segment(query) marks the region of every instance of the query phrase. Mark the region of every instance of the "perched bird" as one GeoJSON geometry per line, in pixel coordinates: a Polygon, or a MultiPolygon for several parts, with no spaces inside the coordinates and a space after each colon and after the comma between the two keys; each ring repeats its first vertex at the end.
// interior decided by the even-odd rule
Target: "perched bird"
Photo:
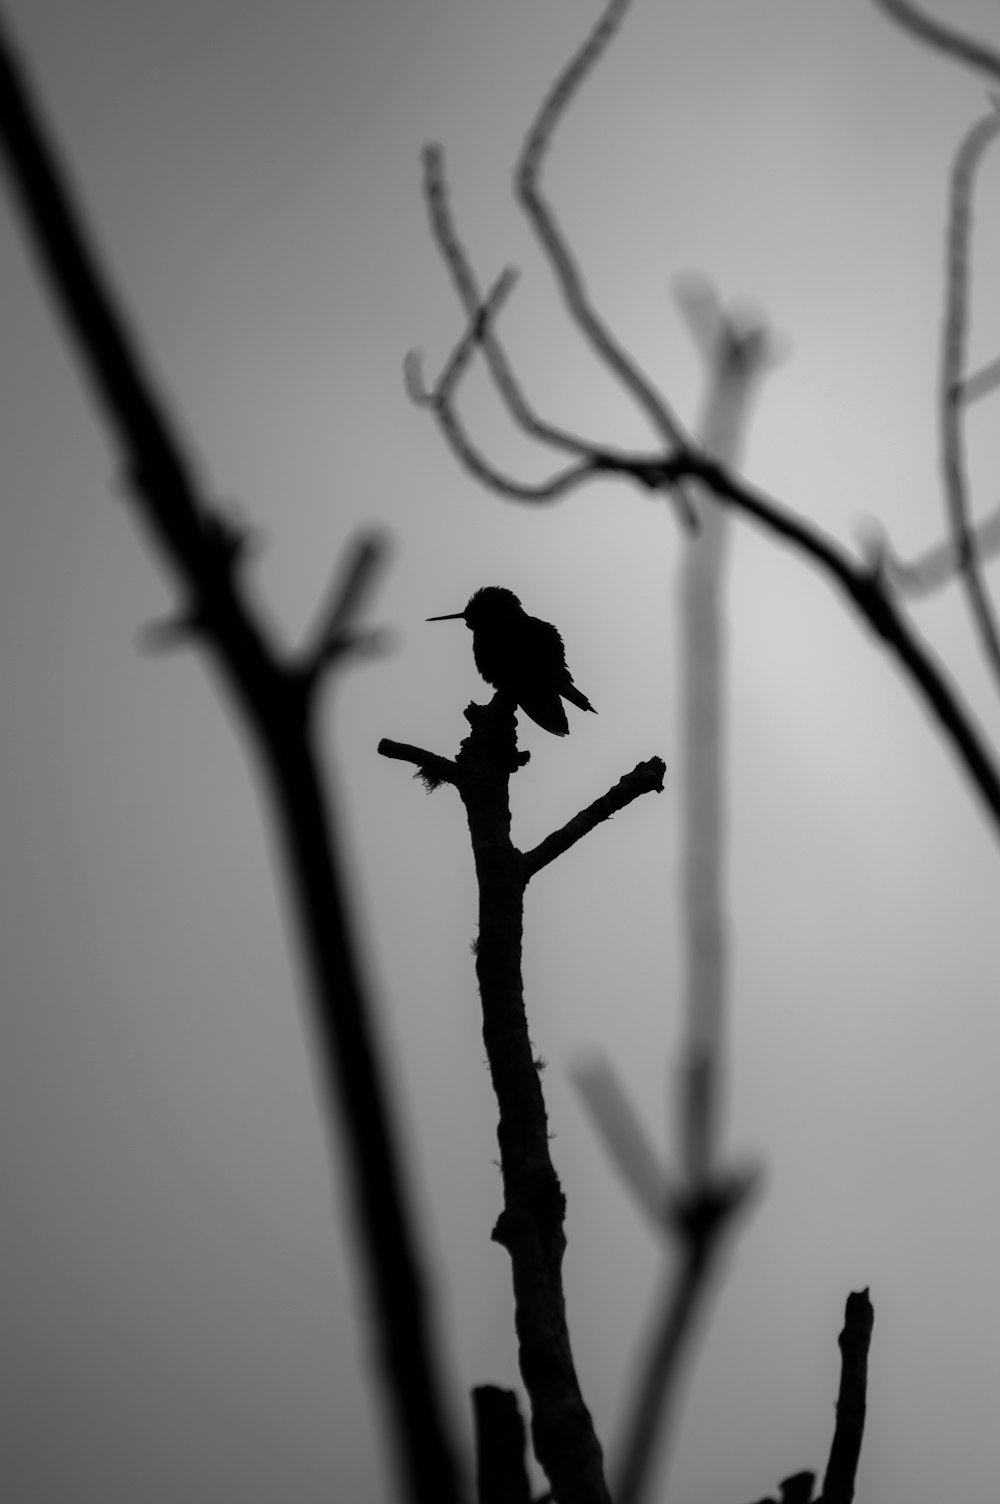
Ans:
{"type": "Polygon", "coordinates": [[[555,626],[527,614],[513,591],[492,585],[476,590],[463,612],[426,618],[430,621],[462,619],[473,633],[473,653],[477,669],[488,684],[512,697],[520,708],[541,727],[556,735],[566,735],[569,729],[563,699],[586,711],[595,711],[587,698],[576,688],[566,664],[563,640],[555,626]]]}

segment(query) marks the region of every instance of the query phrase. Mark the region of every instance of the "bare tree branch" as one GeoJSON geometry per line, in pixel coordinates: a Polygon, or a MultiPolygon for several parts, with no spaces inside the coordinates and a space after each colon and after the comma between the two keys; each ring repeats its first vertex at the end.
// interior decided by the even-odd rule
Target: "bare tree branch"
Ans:
{"type": "Polygon", "coordinates": [[[398,760],[413,763],[417,769],[417,774],[431,790],[445,783],[455,785],[458,781],[458,770],[454,761],[416,746],[384,738],[377,745],[378,754],[392,760],[398,760]]]}
{"type": "Polygon", "coordinates": [[[622,474],[651,491],[675,491],[688,477],[705,482],[720,501],[736,508],[813,561],[838,584],[871,627],[887,642],[952,742],[989,811],[991,821],[1000,833],[1000,777],[993,756],[971,711],[887,591],[887,569],[856,562],[838,542],[811,523],[732,475],[708,457],[688,446],[666,459],[596,450],[592,459],[570,467],[539,486],[518,483],[497,471],[470,444],[453,409],[452,394],[477,336],[475,327],[464,336],[437,388],[429,393],[415,387],[414,364],[409,364],[411,395],[433,409],[461,463],[500,495],[528,501],[550,500],[571,492],[579,482],[603,474],[622,474]]]}
{"type": "MultiPolygon", "coordinates": [[[[412,400],[433,410],[449,446],[463,466],[497,494],[518,500],[545,501],[557,498],[577,483],[605,471],[635,464],[637,458],[617,449],[588,442],[558,426],[541,419],[527,401],[495,332],[496,317],[517,276],[510,267],[496,280],[484,303],[480,301],[475,273],[456,232],[448,201],[442,148],[430,145],[424,152],[424,191],[434,238],[451,273],[468,321],[466,329],[448,360],[438,382],[429,391],[422,380],[418,353],[411,351],[405,363],[406,386],[412,400]],[[582,462],[568,467],[542,483],[520,482],[498,470],[472,442],[456,410],[455,395],[477,344],[481,345],[494,382],[514,422],[528,435],[581,457],[582,462]]],[[[659,455],[638,456],[640,462],[659,463],[659,455]]]]}
{"type": "Polygon", "coordinates": [[[571,316],[600,359],[634,398],[669,451],[684,444],[683,430],[663,398],[593,309],[580,271],[552,211],[542,195],[538,181],[545,156],[560,120],[573,96],[606,49],[626,12],[631,0],[610,0],[596,26],[550,89],[530,129],[514,172],[519,199],[553,268],[558,285],[571,316]]]}
{"type": "Polygon", "coordinates": [[[655,1152],[611,1066],[605,1059],[598,1057],[579,1066],[573,1073],[573,1080],[598,1130],[606,1151],[637,1202],[658,1232],[662,1232],[677,1198],[676,1187],[672,1186],[655,1152]]]}
{"type": "Polygon", "coordinates": [[[693,1333],[704,1309],[727,1231],[760,1182],[756,1170],[721,1176],[675,1204],[670,1229],[680,1248],[678,1267],[670,1274],[635,1385],[636,1402],[629,1409],[626,1433],[611,1490],[616,1504],[637,1504],[647,1479],[654,1450],[663,1444],[664,1418],[676,1414],[673,1400],[693,1333]]]}
{"type": "Polygon", "coordinates": [[[965,405],[969,406],[993,392],[1000,384],[1000,356],[965,379],[962,383],[962,395],[965,405]]]}
{"type": "Polygon", "coordinates": [[[526,1433],[515,1393],[492,1385],[482,1385],[473,1389],[472,1396],[475,1428],[476,1480],[477,1504],[533,1504],[525,1456],[526,1450],[526,1433]]]}
{"type": "MultiPolygon", "coordinates": [[[[958,575],[961,568],[955,541],[951,536],[908,562],[895,555],[881,531],[875,540],[889,582],[904,595],[918,599],[934,593],[958,575]]],[[[984,518],[969,524],[974,539],[973,546],[979,558],[984,559],[1000,552],[1000,505],[984,518]]]]}
{"type": "Polygon", "coordinates": [[[600,823],[608,819],[644,793],[651,791],[662,792],[666,768],[662,758],[656,757],[638,765],[603,796],[573,817],[562,827],[548,836],[534,848],[523,855],[524,872],[526,882],[546,865],[565,852],[600,823]]]}
{"type": "Polygon", "coordinates": [[[995,614],[985,586],[976,545],[976,535],[970,526],[963,435],[963,383],[968,314],[969,252],[972,195],[976,170],[988,146],[1000,133],[1000,111],[994,109],[968,132],[960,147],[953,166],[950,193],[944,337],[942,347],[939,395],[943,470],[951,529],[960,573],[965,584],[971,612],[988,662],[1000,685],[1000,639],[995,614]]]}
{"type": "Polygon", "coordinates": [[[497,494],[518,500],[545,501],[554,499],[601,469],[598,461],[592,457],[571,466],[542,483],[520,482],[506,475],[485,458],[469,437],[455,407],[454,392],[469,363],[483,331],[513,284],[513,273],[507,269],[494,283],[484,304],[475,311],[465,332],[449,358],[437,383],[428,389],[423,382],[418,352],[409,352],[404,367],[407,390],[413,401],[432,410],[450,448],[464,467],[497,494]]]}
{"type": "Polygon", "coordinates": [[[861,616],[890,649],[952,745],[983,802],[995,831],[1000,835],[1000,775],[995,758],[973,712],[890,593],[880,568],[867,568],[854,562],[841,546],[768,497],[732,477],[708,460],[692,459],[689,471],[706,481],[720,500],[744,512],[820,567],[842,589],[861,616]]]}
{"type": "Polygon", "coordinates": [[[874,4],[920,40],[934,48],[979,71],[985,72],[996,81],[1000,81],[1000,54],[980,41],[950,27],[923,12],[906,0],[873,0],[874,4]]]}
{"type": "MultiPolygon", "coordinates": [[[[256,749],[273,807],[309,978],[319,1064],[333,1142],[338,1113],[344,1130],[350,1190],[368,1258],[361,1261],[371,1284],[375,1349],[389,1408],[401,1485],[412,1504],[439,1504],[460,1499],[454,1447],[430,1329],[424,1277],[400,1169],[394,1126],[370,1019],[371,1008],[354,934],[333,803],[323,785],[310,729],[308,677],[280,659],[249,602],[239,568],[246,536],[206,502],[87,236],[83,221],[0,26],[0,145],[23,222],[54,301],[124,457],[142,517],[187,596],[180,617],[194,624],[236,700],[256,749]]],[[[373,560],[356,562],[342,601],[345,610],[357,600],[373,560]]]]}
{"type": "Polygon", "coordinates": [[[844,1326],[838,1338],[842,1361],[834,1434],[822,1489],[822,1504],[850,1504],[854,1497],[855,1482],[863,1437],[866,1410],[868,1357],[873,1329],[874,1313],[867,1288],[847,1296],[844,1326]]]}
{"type": "MultiPolygon", "coordinates": [[[[449,271],[468,320],[473,321],[482,305],[471,262],[458,236],[449,204],[444,165],[444,151],[440,145],[427,145],[423,153],[424,175],[424,194],[434,238],[449,271]]],[[[541,419],[528,401],[507,359],[491,318],[483,321],[479,336],[479,342],[496,385],[513,418],[526,432],[539,439],[569,452],[588,457],[593,453],[593,446],[569,431],[541,419]]]]}
{"type": "Polygon", "coordinates": [[[327,598],[320,610],[311,645],[304,654],[304,674],[313,681],[347,654],[380,650],[384,645],[384,634],[359,629],[356,623],[371,593],[379,571],[384,567],[389,548],[388,533],[372,529],[361,534],[355,539],[349,555],[341,561],[327,598]]]}

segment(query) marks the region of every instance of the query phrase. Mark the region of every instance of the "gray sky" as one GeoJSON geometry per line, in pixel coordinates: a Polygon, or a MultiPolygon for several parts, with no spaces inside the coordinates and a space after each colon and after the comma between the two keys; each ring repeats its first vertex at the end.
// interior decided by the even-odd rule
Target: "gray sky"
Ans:
{"type": "MultiPolygon", "coordinates": [[[[9,0],[6,9],[205,482],[260,528],[259,598],[290,640],[305,632],[343,542],[362,521],[390,524],[397,548],[374,618],[394,631],[394,654],[344,678],[326,720],[358,866],[358,889],[463,1424],[472,1382],[516,1383],[507,1257],[488,1239],[501,1194],[469,945],[475,927],[471,861],[459,803],[447,789],[432,798],[373,750],[382,735],[454,752],[469,697],[485,698],[462,625],[424,626],[486,582],[506,585],[563,630],[576,680],[598,708],[562,742],[527,724],[531,763],[514,784],[514,838],[530,845],[646,756],[674,757],[676,527],[666,507],[610,483],[533,512],[483,494],[402,392],[401,356],[419,343],[436,369],[461,324],[425,229],[417,154],[425,139],[444,141],[461,228],[484,278],[514,260],[524,272],[504,327],[531,394],[550,416],[615,444],[643,444],[645,427],[573,336],[509,193],[509,168],[539,96],[598,11],[566,0],[426,0],[346,6],[312,0],[9,0]]],[[[6,207],[0,217],[0,689],[5,717],[0,773],[0,1166],[6,1214],[2,1260],[5,1501],[379,1500],[388,1492],[367,1354],[366,1299],[325,1152],[270,839],[244,749],[200,659],[143,656],[136,639],[171,596],[123,497],[117,465],[6,207]]],[[[728,1142],[767,1165],[766,1193],[735,1246],[688,1388],[672,1473],[678,1501],[740,1504],[827,1455],[845,1293],[869,1283],[877,1313],[860,1496],[889,1504],[945,1494],[988,1500],[996,1473],[997,1014],[997,844],[951,756],[876,644],[808,567],[741,527],[732,572],[732,906],[735,937],[728,1142]]],[[[747,456],[748,475],[849,543],[873,514],[908,553],[941,532],[934,410],[946,170],[959,136],[988,103],[980,83],[920,51],[861,0],[638,0],[627,27],[559,139],[546,179],[608,320],[691,422],[703,396],[699,361],[671,298],[672,278],[693,267],[767,317],[788,348],[761,395],[747,456]]],[[[605,1050],[663,1145],[678,1027],[673,791],[621,813],[530,889],[524,966],[534,1041],[547,1060],[554,1156],[569,1199],[567,1297],[584,1392],[609,1447],[619,1432],[632,1366],[660,1284],[663,1254],[608,1166],[566,1074],[587,1051],[605,1050]]],[[[1000,715],[956,591],[919,608],[919,622],[995,734],[1000,715]]],[[[1000,249],[999,160],[984,171],[972,361],[998,354],[1000,321],[987,271],[1000,249]]],[[[510,432],[478,379],[466,408],[489,452],[526,475],[543,475],[547,459],[510,432]]],[[[977,504],[996,505],[995,404],[970,421],[977,504]]],[[[1000,44],[994,6],[954,1],[948,13],[1000,44]]]]}

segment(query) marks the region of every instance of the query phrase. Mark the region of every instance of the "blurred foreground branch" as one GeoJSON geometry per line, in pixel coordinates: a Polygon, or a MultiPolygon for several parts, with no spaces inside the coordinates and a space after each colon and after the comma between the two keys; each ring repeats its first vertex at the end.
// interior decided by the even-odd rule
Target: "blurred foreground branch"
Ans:
{"type": "Polygon", "coordinates": [[[372,1286],[369,1301],[378,1360],[388,1402],[403,1493],[416,1504],[450,1504],[460,1498],[455,1456],[428,1318],[425,1283],[400,1171],[398,1146],[373,1030],[368,985],[360,966],[334,806],[320,774],[313,733],[317,690],[325,674],[368,637],[356,629],[357,614],[385,553],[385,540],[374,534],[360,541],[327,605],[314,648],[299,659],[285,655],[271,642],[249,596],[245,574],[246,537],[204,498],[88,238],[78,211],[0,25],[0,145],[25,228],[52,298],[124,458],[139,517],[167,562],[182,595],[175,635],[198,638],[232,696],[259,759],[281,845],[306,964],[331,1147],[342,1126],[350,1187],[363,1253],[358,1263],[372,1286]]]}

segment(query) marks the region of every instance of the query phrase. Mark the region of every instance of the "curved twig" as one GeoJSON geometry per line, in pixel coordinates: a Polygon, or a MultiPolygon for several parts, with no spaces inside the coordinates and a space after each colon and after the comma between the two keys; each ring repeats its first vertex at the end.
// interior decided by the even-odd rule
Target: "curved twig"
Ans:
{"type": "Polygon", "coordinates": [[[541,167],[555,130],[572,97],[605,50],[627,11],[631,0],[611,0],[593,30],[550,89],[530,129],[514,172],[519,199],[549,260],[571,316],[588,342],[650,419],[655,431],[670,449],[681,447],[684,441],[682,428],[663,398],[602,321],[591,304],[580,271],[551,210],[542,195],[538,183],[541,167]]]}
{"type": "Polygon", "coordinates": [[[927,15],[905,0],[873,0],[877,6],[920,40],[938,50],[979,71],[985,72],[995,80],[1000,81],[1000,54],[977,39],[947,26],[935,18],[927,15]]]}
{"type": "MultiPolygon", "coordinates": [[[[433,234],[469,321],[474,320],[482,304],[471,262],[457,234],[449,203],[444,166],[444,150],[439,144],[428,144],[423,151],[424,193],[433,234]]],[[[530,404],[513,372],[494,328],[493,318],[483,322],[478,338],[493,379],[514,420],[528,433],[542,441],[576,454],[590,456],[593,446],[578,436],[541,418],[530,404]]]]}
{"type": "Polygon", "coordinates": [[[470,438],[456,408],[454,394],[470,362],[478,342],[488,336],[492,320],[513,285],[515,273],[508,267],[494,282],[485,301],[473,310],[466,329],[448,360],[436,384],[429,389],[423,381],[420,352],[410,351],[404,363],[404,374],[407,391],[413,401],[432,410],[449,446],[463,466],[497,494],[522,501],[546,501],[558,498],[580,482],[607,472],[645,465],[662,469],[662,461],[655,457],[629,456],[616,451],[581,445],[582,459],[542,482],[536,483],[518,481],[501,471],[487,459],[470,438]]]}

